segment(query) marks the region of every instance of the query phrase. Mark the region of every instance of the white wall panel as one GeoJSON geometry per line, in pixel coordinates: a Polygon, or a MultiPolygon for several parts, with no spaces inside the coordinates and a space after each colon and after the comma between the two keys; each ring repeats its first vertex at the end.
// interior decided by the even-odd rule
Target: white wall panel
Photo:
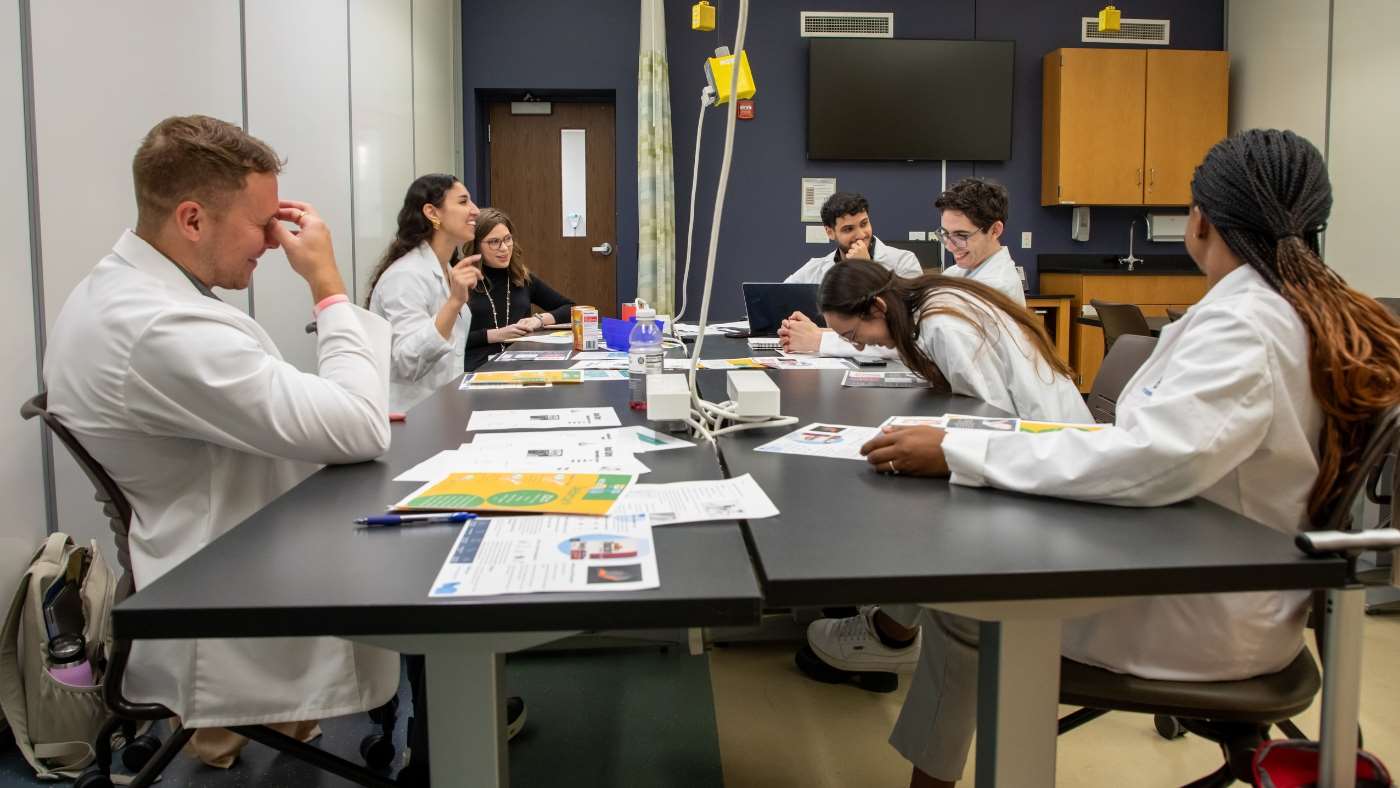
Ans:
{"type": "MultiPolygon", "coordinates": [[[[346,0],[301,0],[293,4],[278,0],[245,0],[248,120],[250,132],[270,144],[287,163],[278,181],[281,197],[313,203],[330,227],[339,266],[348,287],[353,283],[351,178],[350,174],[348,22],[346,0]]],[[[303,279],[290,268],[281,250],[271,250],[262,257],[255,276],[254,313],[288,360],[307,372],[316,370],[315,338],[303,331],[311,316],[310,293],[303,279]]]]}
{"type": "Polygon", "coordinates": [[[1392,0],[1349,0],[1335,4],[1329,170],[1333,185],[1334,203],[1326,241],[1326,259],[1356,288],[1375,297],[1400,297],[1400,267],[1395,264],[1395,242],[1383,229],[1394,224],[1395,207],[1394,186],[1400,182],[1400,149],[1395,145],[1396,129],[1400,127],[1400,47],[1395,36],[1400,29],[1400,4],[1392,0]]]}
{"type": "MultiPolygon", "coordinates": [[[[158,121],[169,115],[203,113],[241,124],[242,115],[239,7],[235,1],[186,3],[179,0],[144,0],[139,4],[73,0],[47,0],[32,3],[33,59],[39,188],[46,317],[50,328],[70,290],[110,248],[123,229],[136,223],[130,162],[142,136],[158,121]]],[[[54,451],[60,529],[107,543],[106,525],[92,499],[89,483],[65,452],[54,451]]],[[[246,294],[229,294],[229,302],[246,305],[246,294]]]]}
{"type": "Polygon", "coordinates": [[[413,127],[411,4],[397,0],[350,0],[351,134],[355,224],[356,301],[364,302],[370,275],[396,229],[396,216],[408,186],[414,178],[413,127]]]}
{"type": "Polygon", "coordinates": [[[1328,3],[1317,0],[1228,0],[1227,47],[1231,55],[1230,132],[1251,128],[1281,128],[1293,130],[1323,148],[1326,131],[1327,93],[1328,3]]]}
{"type": "Polygon", "coordinates": [[[22,101],[19,19],[14,2],[0,6],[0,173],[5,174],[0,184],[0,260],[5,260],[6,286],[0,289],[0,368],[7,372],[0,380],[0,496],[5,502],[5,516],[0,519],[0,589],[12,590],[38,543],[46,531],[43,478],[38,424],[19,420],[18,407],[38,390],[31,272],[29,222],[22,101]]]}
{"type": "Polygon", "coordinates": [[[454,42],[457,31],[453,21],[453,6],[457,0],[412,0],[413,38],[412,42],[415,145],[415,170],[417,175],[433,172],[455,173],[460,177],[456,163],[456,118],[460,117],[459,106],[455,98],[458,83],[454,77],[457,67],[454,58],[454,42]]]}

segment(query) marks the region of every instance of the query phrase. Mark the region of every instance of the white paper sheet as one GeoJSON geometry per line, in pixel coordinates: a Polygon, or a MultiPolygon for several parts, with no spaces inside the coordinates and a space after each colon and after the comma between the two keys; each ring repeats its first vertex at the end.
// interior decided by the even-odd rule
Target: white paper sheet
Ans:
{"type": "Polygon", "coordinates": [[[882,430],[886,427],[906,427],[927,426],[941,429],[945,428],[946,422],[945,417],[919,416],[893,416],[886,419],[880,426],[882,430]]]}
{"type": "Polygon", "coordinates": [[[533,342],[547,344],[561,344],[572,345],[573,341],[572,332],[565,330],[556,330],[541,334],[532,334],[513,338],[509,338],[502,340],[503,343],[526,342],[533,342]]]}
{"type": "MultiPolygon", "coordinates": [[[[397,476],[394,481],[431,482],[453,472],[477,471],[482,472],[577,473],[606,473],[639,476],[650,472],[650,468],[635,458],[634,453],[619,445],[611,443],[578,444],[556,439],[548,442],[528,442],[520,441],[480,444],[464,444],[458,449],[440,452],[397,476]]],[[[552,436],[560,433],[535,433],[552,436]]]]}
{"type": "Polygon", "coordinates": [[[754,451],[802,455],[863,461],[864,457],[859,452],[860,447],[879,433],[878,428],[820,423],[812,423],[782,437],[755,448],[754,451]]]}
{"type": "Polygon", "coordinates": [[[571,351],[565,350],[535,351],[512,351],[503,351],[495,357],[493,361],[500,362],[551,361],[564,361],[569,359],[571,351]]]}
{"type": "Polygon", "coordinates": [[[658,588],[660,583],[650,525],[646,515],[598,518],[549,516],[481,518],[465,523],[431,586],[429,598],[457,598],[523,593],[582,591],[622,591],[658,588]]]}
{"type": "Polygon", "coordinates": [[[568,369],[573,370],[626,370],[628,367],[628,361],[625,357],[621,359],[611,359],[581,360],[571,365],[568,369]]]}
{"type": "Polygon", "coordinates": [[[470,432],[525,429],[556,429],[610,427],[620,426],[620,422],[614,409],[610,407],[588,408],[528,409],[514,410],[479,410],[472,413],[466,430],[470,432]]]}
{"type": "Polygon", "coordinates": [[[736,478],[719,480],[680,482],[664,484],[635,484],[629,487],[615,503],[610,513],[614,515],[633,514],[647,514],[654,526],[693,522],[721,520],[756,519],[777,516],[778,509],[748,473],[736,478]]]}
{"type": "Polygon", "coordinates": [[[628,357],[628,353],[624,351],[581,351],[573,354],[572,358],[577,361],[616,360],[621,360],[626,361],[628,357]]]}
{"type": "Polygon", "coordinates": [[[508,432],[492,432],[477,434],[470,446],[487,446],[515,443],[534,446],[563,444],[584,445],[616,445],[619,449],[637,454],[655,451],[693,447],[695,443],[641,426],[637,425],[612,429],[584,430],[566,430],[528,433],[508,432]]]}

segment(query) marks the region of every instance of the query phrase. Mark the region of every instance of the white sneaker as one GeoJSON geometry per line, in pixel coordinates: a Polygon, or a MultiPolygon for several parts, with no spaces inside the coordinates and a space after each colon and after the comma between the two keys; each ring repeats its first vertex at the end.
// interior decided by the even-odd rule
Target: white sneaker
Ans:
{"type": "Polygon", "coordinates": [[[842,619],[823,619],[810,623],[807,632],[807,642],[814,655],[827,665],[836,669],[853,673],[881,672],[886,673],[912,672],[917,662],[921,643],[921,631],[917,634],[912,644],[902,648],[892,648],[884,644],[876,633],[874,619],[877,607],[862,608],[859,615],[842,619]]]}

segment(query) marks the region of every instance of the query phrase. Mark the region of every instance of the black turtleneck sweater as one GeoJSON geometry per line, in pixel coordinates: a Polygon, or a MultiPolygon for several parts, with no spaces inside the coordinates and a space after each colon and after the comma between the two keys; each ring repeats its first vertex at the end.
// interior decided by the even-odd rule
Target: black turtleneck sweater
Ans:
{"type": "Polygon", "coordinates": [[[508,306],[505,297],[508,279],[508,269],[483,266],[483,281],[472,293],[468,305],[471,316],[471,329],[468,333],[464,363],[465,371],[473,371],[485,363],[487,358],[503,349],[502,343],[487,343],[487,330],[510,325],[530,315],[532,303],[552,315],[556,324],[568,324],[570,320],[570,309],[575,303],[554,290],[537,275],[532,274],[528,283],[523,287],[510,284],[508,306]]]}

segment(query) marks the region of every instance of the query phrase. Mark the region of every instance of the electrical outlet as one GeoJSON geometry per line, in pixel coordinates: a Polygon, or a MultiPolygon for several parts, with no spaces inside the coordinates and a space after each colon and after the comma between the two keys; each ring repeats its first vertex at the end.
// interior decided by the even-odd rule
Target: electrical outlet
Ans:
{"type": "Polygon", "coordinates": [[[908,236],[908,240],[913,241],[926,241],[926,233],[922,231],[909,231],[908,236]]]}
{"type": "Polygon", "coordinates": [[[1032,247],[1032,232],[1028,231],[1024,231],[1021,235],[1021,248],[1027,249],[1032,247]]]}
{"type": "Polygon", "coordinates": [[[805,229],[805,239],[808,244],[825,244],[829,242],[823,225],[804,225],[805,229]]]}

